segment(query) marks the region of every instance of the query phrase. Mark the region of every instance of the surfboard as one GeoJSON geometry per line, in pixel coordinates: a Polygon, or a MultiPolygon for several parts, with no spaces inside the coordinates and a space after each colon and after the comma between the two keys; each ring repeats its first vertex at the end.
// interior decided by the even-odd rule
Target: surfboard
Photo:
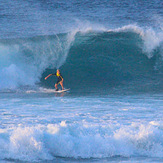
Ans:
{"type": "Polygon", "coordinates": [[[55,89],[47,89],[45,88],[41,90],[42,92],[47,93],[58,93],[67,92],[71,89],[70,88],[68,89],[60,90],[56,91],[55,89]]]}
{"type": "Polygon", "coordinates": [[[59,91],[54,90],[55,93],[60,93],[69,91],[71,89],[66,89],[62,90],[57,90],[59,91]]]}

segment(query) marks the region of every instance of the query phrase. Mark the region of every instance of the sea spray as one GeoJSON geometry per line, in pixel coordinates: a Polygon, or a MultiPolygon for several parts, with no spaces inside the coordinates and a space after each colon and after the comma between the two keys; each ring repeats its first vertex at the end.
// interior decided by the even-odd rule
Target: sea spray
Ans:
{"type": "Polygon", "coordinates": [[[12,41],[10,40],[3,40],[1,43],[1,59],[2,65],[1,63],[0,77],[2,84],[0,85],[0,89],[13,89],[21,86],[32,85],[37,84],[35,83],[39,82],[41,76],[43,72],[46,68],[58,68],[64,63],[68,53],[70,47],[73,41],[74,35],[75,34],[69,34],[68,32],[68,34],[60,36],[54,35],[56,36],[48,36],[35,38],[23,39],[17,39],[12,41]]]}

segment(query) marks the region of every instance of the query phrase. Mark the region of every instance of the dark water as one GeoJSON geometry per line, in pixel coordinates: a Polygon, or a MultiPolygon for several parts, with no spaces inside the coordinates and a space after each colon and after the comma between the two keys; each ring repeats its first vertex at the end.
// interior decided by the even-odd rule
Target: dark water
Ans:
{"type": "Polygon", "coordinates": [[[0,33],[1,37],[18,37],[42,35],[46,35],[50,34],[67,32],[77,28],[89,27],[93,26],[95,28],[103,27],[110,28],[117,28],[129,24],[137,24],[144,27],[154,27],[158,29],[162,26],[162,20],[163,10],[162,12],[163,5],[161,0],[154,1],[146,0],[148,1],[132,0],[128,1],[128,0],[122,1],[118,0],[114,0],[109,1],[105,0],[99,1],[87,1],[83,0],[77,1],[68,1],[60,0],[62,1],[45,0],[27,0],[23,1],[17,0],[14,1],[10,0],[1,0],[0,9],[0,18],[1,24],[0,33]]]}

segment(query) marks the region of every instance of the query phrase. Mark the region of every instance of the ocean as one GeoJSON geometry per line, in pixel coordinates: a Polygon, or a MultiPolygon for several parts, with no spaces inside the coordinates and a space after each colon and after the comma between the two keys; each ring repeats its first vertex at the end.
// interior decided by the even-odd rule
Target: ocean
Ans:
{"type": "Polygon", "coordinates": [[[55,0],[1,0],[0,3],[0,162],[10,163],[17,162],[33,162],[50,163],[54,162],[67,163],[74,163],[83,162],[87,163],[116,162],[122,162],[127,163],[134,162],[163,162],[163,2],[159,0],[152,1],[148,0],[100,0],[81,0],[77,1],[55,0]],[[46,80],[44,79],[48,74],[56,72],[59,68],[64,79],[64,87],[71,90],[63,93],[53,93],[49,91],[55,87],[56,77],[52,76],[46,80]]]}

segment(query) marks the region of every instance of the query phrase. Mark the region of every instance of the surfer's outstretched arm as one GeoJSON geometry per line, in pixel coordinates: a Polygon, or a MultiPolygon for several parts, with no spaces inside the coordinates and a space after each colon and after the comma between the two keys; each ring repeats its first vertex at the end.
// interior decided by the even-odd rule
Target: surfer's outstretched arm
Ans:
{"type": "Polygon", "coordinates": [[[54,74],[49,74],[46,78],[45,76],[45,80],[51,76],[54,74]]]}

